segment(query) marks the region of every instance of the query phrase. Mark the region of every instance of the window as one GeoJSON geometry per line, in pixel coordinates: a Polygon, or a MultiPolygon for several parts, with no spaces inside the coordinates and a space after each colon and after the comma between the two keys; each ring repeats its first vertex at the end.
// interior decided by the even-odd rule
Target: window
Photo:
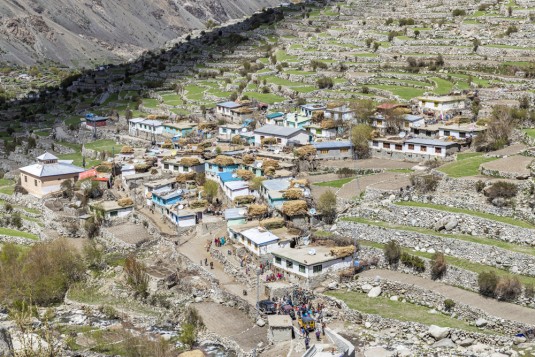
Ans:
{"type": "Polygon", "coordinates": [[[24,175],[24,181],[27,182],[28,182],[27,177],[28,176],[24,175]]]}
{"type": "Polygon", "coordinates": [[[322,133],[322,129],[316,129],[316,133],[317,135],[321,135],[322,133]]]}
{"type": "Polygon", "coordinates": [[[381,127],[383,122],[381,121],[383,120],[377,120],[377,126],[380,127],[381,127]]]}
{"type": "Polygon", "coordinates": [[[169,164],[164,164],[164,169],[169,169],[169,164]]]}
{"type": "Polygon", "coordinates": [[[408,144],[408,150],[414,150],[414,144],[408,144]]]}
{"type": "Polygon", "coordinates": [[[383,146],[383,148],[388,149],[390,149],[390,143],[385,143],[384,141],[383,146]]]}
{"type": "Polygon", "coordinates": [[[293,262],[288,260],[286,260],[286,267],[292,269],[293,269],[293,262]]]}
{"type": "Polygon", "coordinates": [[[374,147],[378,147],[379,145],[378,146],[379,143],[375,141],[373,141],[373,145],[374,147]]]}
{"type": "Polygon", "coordinates": [[[418,129],[414,129],[414,134],[417,135],[419,134],[419,130],[418,129]]]}
{"type": "Polygon", "coordinates": [[[178,171],[179,170],[179,166],[178,165],[174,165],[173,169],[174,171],[178,171]]]}
{"type": "Polygon", "coordinates": [[[421,145],[420,150],[422,152],[426,152],[427,150],[427,146],[421,145]]]}
{"type": "Polygon", "coordinates": [[[299,272],[301,273],[305,273],[305,266],[300,264],[299,267],[299,272]]]}
{"type": "Polygon", "coordinates": [[[278,138],[276,139],[278,144],[281,144],[282,141],[281,138],[278,138]]]}
{"type": "Polygon", "coordinates": [[[118,212],[116,211],[112,211],[109,213],[110,217],[116,217],[118,216],[118,212]]]}
{"type": "Polygon", "coordinates": [[[34,179],[34,185],[37,186],[37,181],[38,180],[34,179]]]}
{"type": "Polygon", "coordinates": [[[185,166],[183,168],[184,173],[185,172],[189,172],[190,170],[190,168],[185,166]]]}
{"type": "Polygon", "coordinates": [[[320,154],[328,154],[329,150],[325,149],[321,149],[320,152],[320,154]]]}
{"type": "Polygon", "coordinates": [[[450,131],[448,130],[444,130],[444,136],[450,136],[450,131]]]}
{"type": "Polygon", "coordinates": [[[223,172],[223,167],[219,166],[218,169],[219,172],[223,172]]]}
{"type": "Polygon", "coordinates": [[[438,147],[435,147],[435,153],[437,154],[441,154],[442,152],[442,148],[438,147]]]}
{"type": "Polygon", "coordinates": [[[462,132],[460,132],[459,135],[460,138],[465,138],[466,137],[466,133],[462,132]]]}
{"type": "Polygon", "coordinates": [[[275,257],[275,263],[280,265],[282,261],[283,260],[279,257],[275,257]]]}
{"type": "Polygon", "coordinates": [[[402,150],[402,145],[400,144],[396,144],[395,147],[396,150],[402,150]]]}
{"type": "Polygon", "coordinates": [[[340,153],[348,153],[349,151],[349,149],[345,148],[344,149],[340,149],[340,153]]]}
{"type": "Polygon", "coordinates": [[[321,273],[322,271],[322,266],[321,264],[319,265],[313,266],[313,273],[321,273]]]}

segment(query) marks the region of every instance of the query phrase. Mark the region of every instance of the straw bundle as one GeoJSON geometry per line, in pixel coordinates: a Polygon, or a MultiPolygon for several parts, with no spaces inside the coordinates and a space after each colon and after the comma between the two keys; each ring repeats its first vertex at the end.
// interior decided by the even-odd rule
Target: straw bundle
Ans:
{"type": "Polygon", "coordinates": [[[308,206],[305,200],[293,200],[292,201],[288,201],[283,203],[281,210],[284,214],[291,217],[293,216],[297,216],[306,214],[308,211],[308,206]]]}
{"type": "Polygon", "coordinates": [[[121,154],[129,154],[134,153],[134,149],[130,146],[123,146],[121,149],[121,154]]]}
{"type": "Polygon", "coordinates": [[[331,119],[328,119],[321,121],[320,125],[322,129],[331,129],[336,127],[335,121],[331,119]]]}
{"type": "Polygon", "coordinates": [[[117,202],[118,205],[122,207],[133,205],[134,203],[132,199],[128,197],[124,197],[126,198],[120,198],[117,202]]]}
{"type": "Polygon", "coordinates": [[[249,165],[254,163],[255,159],[253,155],[249,154],[244,154],[242,158],[243,163],[249,165]]]}
{"type": "Polygon", "coordinates": [[[330,249],[330,254],[338,258],[346,257],[352,255],[354,252],[355,247],[351,245],[351,246],[338,247],[334,247],[330,249]]]}
{"type": "Polygon", "coordinates": [[[279,163],[277,160],[271,159],[264,159],[262,163],[262,168],[265,169],[268,167],[273,167],[274,169],[278,169],[279,167],[279,163]]]}
{"type": "Polygon", "coordinates": [[[246,195],[242,196],[239,196],[234,199],[234,204],[238,205],[242,205],[249,204],[255,201],[255,196],[251,195],[246,195]]]}
{"type": "Polygon", "coordinates": [[[171,140],[168,139],[167,138],[161,146],[163,148],[164,148],[168,149],[173,148],[173,144],[171,140]]]}
{"type": "Polygon", "coordinates": [[[295,154],[298,158],[302,159],[311,157],[315,156],[317,151],[315,147],[311,145],[308,145],[297,148],[295,151],[295,154]]]}
{"type": "Polygon", "coordinates": [[[266,205],[260,204],[251,204],[248,208],[248,215],[251,216],[255,217],[256,216],[261,216],[267,214],[268,210],[268,208],[266,205]]]}
{"type": "Polygon", "coordinates": [[[272,145],[277,144],[277,139],[272,137],[269,137],[261,139],[261,145],[272,145]]]}
{"type": "Polygon", "coordinates": [[[290,188],[283,193],[283,198],[290,200],[295,200],[302,199],[303,197],[303,193],[301,189],[297,188],[290,188]]]}
{"type": "Polygon", "coordinates": [[[203,208],[207,206],[208,205],[208,201],[206,200],[200,199],[202,200],[196,200],[189,203],[190,208],[195,209],[199,208],[203,208]]]}
{"type": "Polygon", "coordinates": [[[186,167],[190,167],[199,165],[200,164],[200,160],[197,158],[196,158],[185,157],[180,160],[180,164],[186,167]]]}
{"type": "Polygon", "coordinates": [[[233,158],[223,155],[219,155],[214,159],[213,163],[219,166],[227,166],[232,165],[235,163],[233,158]]]}
{"type": "Polygon", "coordinates": [[[246,181],[252,180],[256,175],[252,172],[248,170],[240,169],[239,168],[236,172],[236,175],[242,179],[246,181]]]}
{"type": "Polygon", "coordinates": [[[284,227],[285,223],[285,219],[278,217],[274,218],[271,218],[260,221],[260,226],[261,226],[269,230],[277,229],[280,228],[284,227]]]}
{"type": "Polygon", "coordinates": [[[294,187],[296,184],[302,186],[306,187],[310,187],[310,184],[308,180],[306,179],[293,179],[291,180],[290,181],[290,187],[294,187]]]}
{"type": "Polygon", "coordinates": [[[195,179],[196,173],[194,172],[190,172],[186,173],[182,173],[178,175],[177,174],[176,181],[179,183],[185,183],[186,181],[190,181],[195,179]]]}

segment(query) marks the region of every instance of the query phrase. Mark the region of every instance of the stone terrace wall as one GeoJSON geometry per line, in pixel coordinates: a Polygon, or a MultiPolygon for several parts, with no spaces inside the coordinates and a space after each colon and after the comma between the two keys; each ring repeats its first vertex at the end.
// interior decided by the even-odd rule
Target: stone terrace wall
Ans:
{"type": "Polygon", "coordinates": [[[431,209],[395,205],[384,201],[381,205],[361,207],[355,208],[349,211],[348,216],[359,217],[387,222],[400,225],[419,227],[430,229],[435,229],[440,222],[451,222],[451,232],[479,236],[490,237],[508,242],[531,245],[535,245],[535,230],[515,226],[465,214],[452,213],[431,209]]]}

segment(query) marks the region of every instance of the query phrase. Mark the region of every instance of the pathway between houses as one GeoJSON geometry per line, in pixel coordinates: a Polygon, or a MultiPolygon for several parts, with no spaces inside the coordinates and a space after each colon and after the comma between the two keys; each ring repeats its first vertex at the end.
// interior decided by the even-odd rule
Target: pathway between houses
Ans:
{"type": "Polygon", "coordinates": [[[372,269],[359,274],[360,276],[372,278],[378,276],[386,280],[395,281],[406,284],[411,284],[421,288],[433,291],[462,304],[469,305],[482,310],[488,314],[502,319],[515,321],[531,325],[535,323],[535,309],[500,301],[490,298],[486,298],[476,293],[435,281],[411,275],[389,270],[379,269],[372,269]]]}

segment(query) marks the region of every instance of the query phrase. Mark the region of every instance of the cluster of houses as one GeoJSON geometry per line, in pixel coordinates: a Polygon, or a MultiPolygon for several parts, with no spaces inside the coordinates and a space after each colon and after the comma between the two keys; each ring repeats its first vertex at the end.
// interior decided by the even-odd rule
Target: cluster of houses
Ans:
{"type": "MultiPolygon", "coordinates": [[[[316,212],[308,181],[296,178],[296,161],[302,147],[310,160],[356,159],[349,133],[353,125],[367,123],[374,129],[369,144],[372,155],[400,159],[444,158],[470,145],[472,138],[486,129],[462,117],[466,97],[422,97],[416,110],[405,105],[387,103],[379,105],[371,117],[363,118],[347,105],[306,104],[289,113],[265,111],[265,105],[253,105],[250,101],[217,103],[215,111],[219,121],[193,122],[172,122],[154,115],[147,118],[135,118],[128,121],[129,136],[150,140],[151,149],[126,146],[97,168],[85,169],[47,153],[37,157],[37,163],[20,169],[22,187],[33,196],[45,197],[61,190],[63,181],[92,182],[117,187],[132,199],[121,203],[110,201],[93,202],[90,206],[103,212],[105,218],[111,220],[128,216],[137,207],[145,207],[178,229],[190,227],[211,220],[225,220],[230,241],[241,246],[253,257],[270,260],[275,268],[295,278],[309,279],[319,274],[351,266],[353,251],[334,255],[328,247],[295,248],[308,240],[297,227],[308,225],[321,217],[321,212],[316,212]],[[207,190],[207,179],[216,187],[216,194],[207,190]],[[101,169],[105,165],[114,169],[101,169]]],[[[106,126],[107,118],[87,115],[83,124],[89,129],[106,126]]]]}

